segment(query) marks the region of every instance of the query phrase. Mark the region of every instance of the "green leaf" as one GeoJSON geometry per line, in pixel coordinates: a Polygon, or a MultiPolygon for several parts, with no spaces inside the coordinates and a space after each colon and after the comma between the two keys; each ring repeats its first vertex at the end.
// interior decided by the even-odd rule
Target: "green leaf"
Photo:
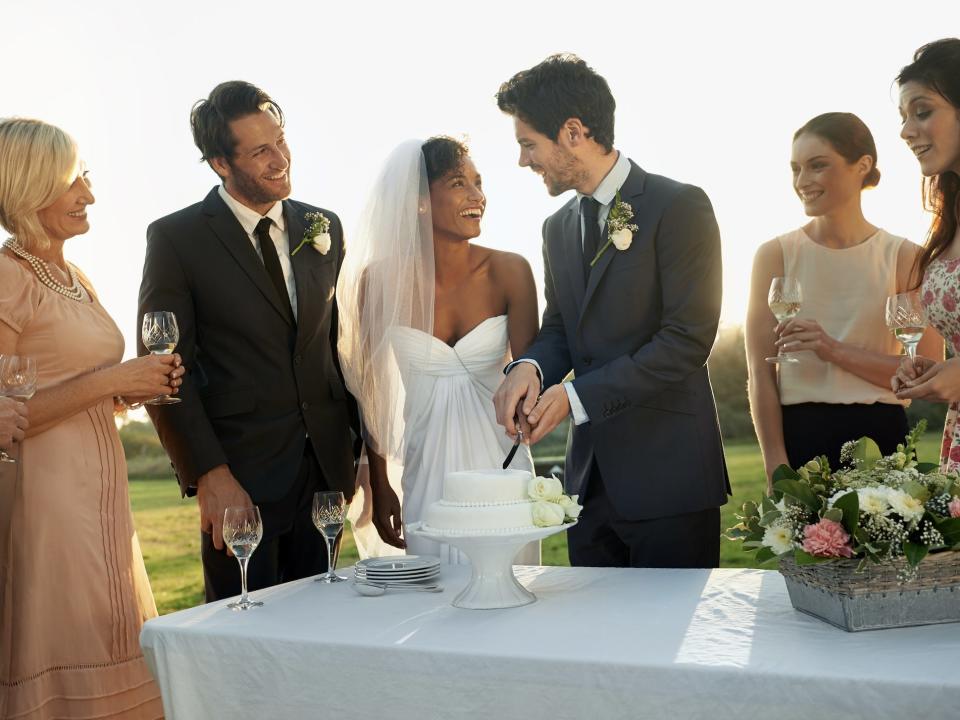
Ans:
{"type": "Polygon", "coordinates": [[[823,558],[814,556],[802,550],[795,550],[794,559],[798,565],[806,565],[817,564],[825,562],[829,562],[832,558],[823,558]]]}
{"type": "Polygon", "coordinates": [[[844,515],[842,509],[834,507],[824,512],[822,518],[830,520],[838,523],[842,523],[844,515]]]}
{"type": "Polygon", "coordinates": [[[779,512],[776,507],[774,502],[768,497],[764,497],[761,503],[761,508],[764,513],[768,513],[776,511],[779,512]]]}
{"type": "Polygon", "coordinates": [[[910,566],[915,568],[924,558],[928,553],[928,546],[907,541],[903,543],[904,554],[910,566]]]}
{"type": "Polygon", "coordinates": [[[781,517],[780,511],[776,509],[772,511],[765,514],[760,518],[759,523],[762,527],[769,527],[770,525],[781,517]]]}
{"type": "Polygon", "coordinates": [[[917,463],[916,469],[922,474],[927,474],[939,470],[939,464],[933,463],[917,463]]]}
{"type": "Polygon", "coordinates": [[[764,547],[757,551],[756,556],[756,560],[761,563],[766,562],[773,559],[777,556],[770,547],[764,547]]]}
{"type": "Polygon", "coordinates": [[[780,465],[774,472],[772,476],[772,480],[775,486],[778,481],[787,479],[792,480],[800,480],[801,476],[787,465],[780,465]]]}
{"type": "Polygon", "coordinates": [[[808,485],[798,480],[790,479],[782,479],[774,483],[774,487],[778,490],[796,499],[812,511],[817,512],[821,508],[822,502],[813,492],[808,485]]]}
{"type": "Polygon", "coordinates": [[[902,485],[902,490],[912,497],[925,503],[929,498],[930,494],[926,487],[920,483],[911,480],[902,485]]]}
{"type": "Polygon", "coordinates": [[[860,459],[864,463],[873,463],[881,458],[882,454],[875,441],[868,437],[861,437],[856,443],[852,454],[854,458],[860,459]]]}
{"type": "Polygon", "coordinates": [[[852,491],[838,498],[834,503],[834,509],[840,509],[842,512],[842,524],[849,534],[862,542],[867,542],[858,536],[859,524],[859,500],[856,492],[852,491]]]}
{"type": "Polygon", "coordinates": [[[960,518],[947,518],[939,521],[934,521],[935,528],[943,535],[945,544],[949,546],[952,546],[960,542],[960,518]]]}

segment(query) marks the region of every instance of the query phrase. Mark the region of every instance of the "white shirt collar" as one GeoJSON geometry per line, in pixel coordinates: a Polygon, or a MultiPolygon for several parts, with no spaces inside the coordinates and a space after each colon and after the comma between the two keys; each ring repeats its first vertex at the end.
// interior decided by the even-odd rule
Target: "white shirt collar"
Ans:
{"type": "MultiPolygon", "coordinates": [[[[227,205],[248,235],[253,235],[256,227],[263,216],[238,201],[227,192],[223,184],[217,187],[219,195],[227,205]]],[[[282,202],[278,200],[265,215],[273,221],[281,231],[285,230],[282,202]]]]}
{"type": "MultiPolygon", "coordinates": [[[[592,196],[602,206],[610,205],[629,175],[631,168],[630,160],[623,154],[618,151],[618,158],[614,165],[597,187],[592,196]]],[[[577,192],[578,203],[585,196],[581,193],[577,192]]]]}

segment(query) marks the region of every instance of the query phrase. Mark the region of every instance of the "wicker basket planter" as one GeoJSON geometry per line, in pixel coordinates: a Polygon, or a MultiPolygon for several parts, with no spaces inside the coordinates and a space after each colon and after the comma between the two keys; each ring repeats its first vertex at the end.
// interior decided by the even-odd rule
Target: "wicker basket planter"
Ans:
{"type": "Polygon", "coordinates": [[[860,560],[838,560],[812,565],[797,565],[792,557],[780,559],[780,567],[794,608],[848,631],[879,629],[960,621],[960,552],[942,552],[930,555],[921,562],[915,579],[905,583],[898,581],[897,573],[905,563],[877,565],[869,563],[863,572],[855,572],[860,560]]]}

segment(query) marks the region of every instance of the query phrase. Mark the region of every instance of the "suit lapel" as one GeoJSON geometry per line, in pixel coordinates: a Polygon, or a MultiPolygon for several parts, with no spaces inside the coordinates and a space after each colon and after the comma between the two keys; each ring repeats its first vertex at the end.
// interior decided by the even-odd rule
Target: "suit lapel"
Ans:
{"type": "Polygon", "coordinates": [[[308,254],[315,251],[305,244],[294,256],[292,254],[304,237],[305,229],[301,215],[288,200],[284,200],[283,205],[283,212],[288,235],[289,250],[291,254],[291,262],[297,294],[297,318],[298,336],[300,327],[311,327],[311,318],[309,298],[310,292],[308,288],[309,282],[310,266],[308,260],[308,254]]]}
{"type": "MultiPolygon", "coordinates": [[[[582,323],[585,312],[608,268],[614,261],[619,251],[612,245],[605,250],[591,270],[589,276],[581,309],[580,323],[582,323]]],[[[634,200],[643,193],[645,182],[646,173],[631,161],[631,171],[620,189],[621,200],[630,203],[637,212],[637,206],[634,200]]],[[[608,231],[606,222],[601,237],[601,248],[605,245],[608,239],[608,231]]]]}
{"type": "Polygon", "coordinates": [[[286,308],[282,305],[262,263],[248,236],[236,218],[220,197],[215,187],[204,200],[203,210],[214,233],[245,272],[264,297],[284,318],[288,323],[293,323],[286,308]]]}
{"type": "Polygon", "coordinates": [[[580,232],[580,220],[577,203],[574,203],[563,219],[562,223],[560,243],[564,253],[564,262],[574,294],[577,308],[581,310],[584,299],[585,285],[583,273],[583,257],[580,232]]]}

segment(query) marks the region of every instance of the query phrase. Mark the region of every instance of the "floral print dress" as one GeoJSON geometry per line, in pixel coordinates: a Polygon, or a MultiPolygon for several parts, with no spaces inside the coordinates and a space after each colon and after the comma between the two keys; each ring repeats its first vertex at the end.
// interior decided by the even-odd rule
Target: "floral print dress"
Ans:
{"type": "MultiPolygon", "coordinates": [[[[960,313],[956,312],[960,304],[960,258],[947,260],[939,259],[932,262],[926,271],[922,285],[922,304],[929,322],[943,337],[954,355],[960,355],[960,313]]],[[[949,405],[946,415],[942,441],[940,462],[942,471],[960,471],[960,426],[957,419],[960,414],[960,403],[954,402],[949,405]]]]}

